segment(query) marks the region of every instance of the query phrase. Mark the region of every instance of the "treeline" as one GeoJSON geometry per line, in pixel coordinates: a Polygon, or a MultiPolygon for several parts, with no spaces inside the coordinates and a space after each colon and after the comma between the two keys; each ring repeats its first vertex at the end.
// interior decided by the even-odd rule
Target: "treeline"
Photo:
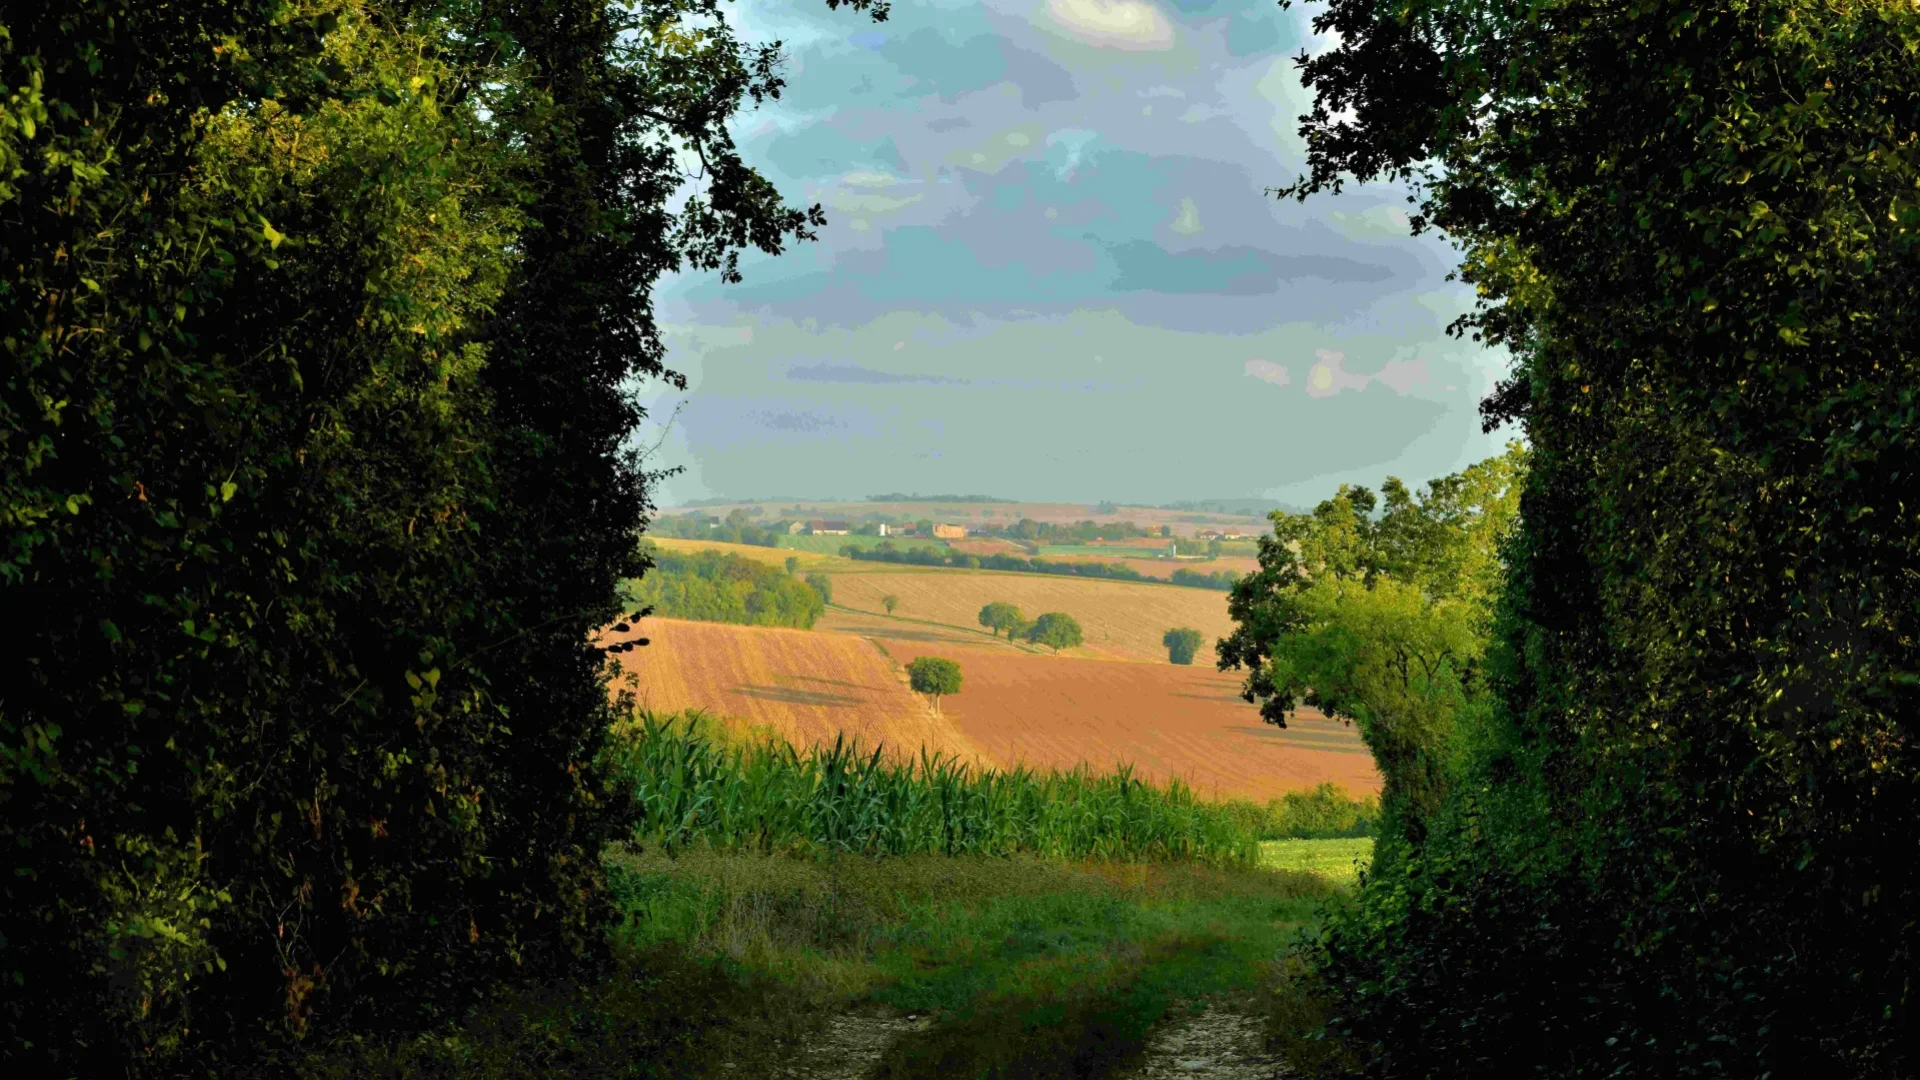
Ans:
{"type": "Polygon", "coordinates": [[[995,570],[1051,574],[1158,584],[1174,584],[1205,588],[1230,589],[1238,576],[1225,570],[1209,575],[1191,571],[1176,571],[1171,582],[1145,575],[1127,565],[1069,561],[1053,561],[1000,554],[977,556],[923,549],[900,550],[885,543],[867,550],[849,544],[841,549],[841,554],[851,559],[920,566],[995,570]]]}
{"type": "Polygon", "coordinates": [[[718,524],[710,523],[708,515],[701,514],[660,517],[649,523],[647,531],[651,534],[666,537],[755,546],[776,547],[780,537],[788,535],[785,526],[763,526],[749,523],[739,511],[734,511],[718,524]]]}
{"type": "Polygon", "coordinates": [[[867,496],[867,501],[880,503],[919,502],[1008,504],[1018,501],[975,494],[964,495],[950,494],[921,495],[916,494],[890,493],[867,496]]]}
{"type": "Polygon", "coordinates": [[[1102,523],[1088,520],[1072,523],[1051,523],[1022,518],[1017,522],[1003,526],[982,526],[973,530],[982,535],[990,535],[1012,540],[1032,541],[1042,543],[1082,543],[1098,539],[1113,540],[1167,535],[1161,527],[1145,527],[1130,521],[1102,523]]]}
{"type": "Polygon", "coordinates": [[[778,52],[740,43],[712,4],[397,0],[10,1],[0,7],[0,571],[7,644],[0,654],[0,1059],[13,1077],[280,1076],[296,1046],[438,1045],[450,1025],[510,986],[592,979],[606,957],[610,909],[598,857],[632,809],[596,762],[613,714],[595,629],[621,617],[616,583],[636,573],[650,480],[635,452],[635,382],[672,375],[648,300],[662,273],[733,269],[743,245],[776,252],[823,222],[817,209],[790,207],[737,153],[729,133],[740,106],[780,90],[778,52]],[[681,154],[707,166],[689,181],[681,154]]]}
{"type": "Polygon", "coordinates": [[[625,591],[631,607],[651,607],[654,616],[758,626],[809,628],[824,611],[826,598],[818,589],[780,570],[728,553],[707,550],[690,554],[661,554],[656,551],[650,555],[654,565],[637,581],[628,583],[625,591]]]}
{"type": "Polygon", "coordinates": [[[1520,421],[1529,447],[1516,528],[1483,559],[1447,556],[1485,501],[1440,491],[1431,514],[1388,499],[1389,533],[1352,490],[1281,532],[1301,542],[1297,559],[1263,544],[1262,571],[1233,592],[1241,659],[1271,711],[1305,693],[1359,724],[1387,780],[1378,856],[1356,904],[1333,913],[1314,951],[1331,1024],[1380,1077],[1905,1077],[1920,1071],[1920,841],[1920,522],[1908,496],[1920,458],[1920,210],[1914,117],[1920,114],[1920,16],[1910,4],[1768,0],[1736,5],[1544,5],[1521,16],[1481,0],[1444,0],[1389,12],[1369,0],[1334,0],[1325,17],[1344,37],[1302,66],[1318,102],[1305,127],[1311,175],[1292,196],[1358,181],[1425,178],[1415,222],[1445,229],[1482,301],[1459,328],[1513,355],[1515,368],[1482,406],[1488,425],[1520,421]]]}

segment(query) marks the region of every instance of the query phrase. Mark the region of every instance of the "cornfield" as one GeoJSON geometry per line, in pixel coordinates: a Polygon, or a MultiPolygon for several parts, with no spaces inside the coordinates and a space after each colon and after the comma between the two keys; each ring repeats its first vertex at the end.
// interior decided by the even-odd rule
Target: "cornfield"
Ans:
{"type": "Polygon", "coordinates": [[[844,740],[805,750],[772,738],[730,740],[711,719],[696,711],[677,717],[643,712],[617,726],[611,754],[616,779],[630,785],[640,812],[633,840],[670,851],[692,847],[778,851],[833,851],[873,855],[1030,853],[1047,857],[1195,861],[1252,866],[1258,859],[1257,835],[1229,808],[1199,801],[1178,780],[1163,788],[1134,778],[1129,768],[1097,775],[1083,765],[1070,770],[983,769],[925,750],[917,759],[896,760],[844,740]]]}

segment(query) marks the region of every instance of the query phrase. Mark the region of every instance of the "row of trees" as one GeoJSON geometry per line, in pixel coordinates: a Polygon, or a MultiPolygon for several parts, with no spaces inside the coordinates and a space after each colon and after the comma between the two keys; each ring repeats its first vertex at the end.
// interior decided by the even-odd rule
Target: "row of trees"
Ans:
{"type": "MultiPolygon", "coordinates": [[[[867,549],[849,545],[841,549],[841,554],[851,559],[899,564],[1040,573],[1159,584],[1167,583],[1120,563],[1111,564],[1075,561],[1057,561],[996,554],[979,556],[917,548],[901,550],[883,542],[879,547],[867,549]]],[[[1171,583],[1184,586],[1225,590],[1238,578],[1232,572],[1223,571],[1207,574],[1183,569],[1175,571],[1171,583]]]]}
{"type": "Polygon", "coordinates": [[[824,611],[831,584],[824,575],[810,575],[806,583],[737,554],[703,551],[690,554],[653,554],[653,567],[625,589],[631,607],[649,609],[656,616],[761,626],[809,628],[824,611]]]}
{"type": "Polygon", "coordinates": [[[627,812],[595,762],[611,715],[595,630],[620,617],[616,583],[637,573],[649,478],[634,452],[636,379],[669,378],[648,296],[659,276],[679,269],[733,271],[741,247],[777,251],[823,222],[818,209],[792,208],[734,152],[730,126],[741,105],[780,92],[777,52],[743,45],[707,0],[660,0],[636,8],[594,0],[182,0],[12,0],[0,8],[0,594],[8,635],[0,670],[0,1057],[14,1076],[240,1075],[296,1038],[383,1037],[455,1018],[502,980],[540,978],[604,955],[608,914],[597,856],[627,812]],[[691,188],[682,156],[705,163],[691,188]]]}
{"type": "Polygon", "coordinates": [[[989,628],[997,638],[1003,631],[1009,640],[1019,638],[1048,647],[1057,653],[1060,649],[1074,647],[1083,643],[1083,630],[1071,615],[1059,612],[1045,613],[1030,622],[1024,617],[1017,606],[1002,602],[994,602],[983,606],[978,617],[979,624],[989,628]]]}
{"type": "Polygon", "coordinates": [[[1445,229],[1482,304],[1459,328],[1512,351],[1516,368],[1483,407],[1488,422],[1522,421],[1531,449],[1502,578],[1475,534],[1492,514],[1425,513],[1383,534],[1352,491],[1295,525],[1301,553],[1263,543],[1261,571],[1232,594],[1241,629],[1222,659],[1255,667],[1247,687],[1276,719],[1307,693],[1359,722],[1387,778],[1385,855],[1356,904],[1331,918],[1317,958],[1334,1025],[1380,1077],[1902,1077],[1920,1067],[1913,975],[1920,960],[1920,580],[1920,518],[1908,504],[1920,440],[1920,133],[1920,16],[1909,3],[1758,0],[1736,4],[1333,0],[1314,25],[1338,44],[1302,63],[1316,105],[1303,126],[1312,173],[1291,194],[1388,177],[1417,185],[1416,225],[1445,229]]]}

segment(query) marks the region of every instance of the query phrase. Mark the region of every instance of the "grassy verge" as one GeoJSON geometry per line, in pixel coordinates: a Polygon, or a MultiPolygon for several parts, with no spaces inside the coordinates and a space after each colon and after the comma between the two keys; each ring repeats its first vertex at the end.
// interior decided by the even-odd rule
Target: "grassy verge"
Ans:
{"type": "Polygon", "coordinates": [[[792,1007],[812,1013],[863,1008],[936,1016],[936,1024],[896,1041],[878,1065],[877,1077],[1093,1077],[1106,1075],[1140,1057],[1150,1030],[1188,1002],[1230,998],[1256,1010],[1274,983],[1288,944],[1337,887],[1316,874],[1189,863],[1113,863],[1018,856],[796,857],[739,852],[691,851],[675,855],[627,850],[608,857],[617,900],[631,916],[624,938],[638,948],[682,947],[689,956],[733,964],[744,980],[766,980],[784,987],[792,1007]]]}
{"type": "Polygon", "coordinates": [[[1356,883],[1359,873],[1370,861],[1373,849],[1373,839],[1363,837],[1347,839],[1286,840],[1264,841],[1259,844],[1261,865],[1275,870],[1313,874],[1344,887],[1356,883]]]}

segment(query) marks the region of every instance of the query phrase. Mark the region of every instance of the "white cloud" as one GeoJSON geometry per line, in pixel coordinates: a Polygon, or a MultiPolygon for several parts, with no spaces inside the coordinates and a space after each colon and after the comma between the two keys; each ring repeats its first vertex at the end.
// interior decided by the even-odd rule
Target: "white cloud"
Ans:
{"type": "Polygon", "coordinates": [[[1175,219],[1169,226],[1174,232],[1184,235],[1190,235],[1201,231],[1203,227],[1200,222],[1197,207],[1192,198],[1182,198],[1175,219]]]}
{"type": "Polygon", "coordinates": [[[1286,367],[1258,358],[1245,361],[1244,370],[1246,375],[1279,386],[1286,386],[1290,384],[1290,375],[1286,367]]]}
{"type": "Polygon", "coordinates": [[[1174,42],[1173,28],[1169,22],[1153,5],[1142,0],[1048,0],[1046,10],[1054,24],[1077,39],[1090,44],[1128,50],[1157,50],[1170,48],[1174,42]]]}
{"type": "Polygon", "coordinates": [[[1344,354],[1333,350],[1316,350],[1317,362],[1311,367],[1306,379],[1306,392],[1314,398],[1324,398],[1348,389],[1359,389],[1364,387],[1368,380],[1367,376],[1349,373],[1343,370],[1345,359],[1344,354]]]}

